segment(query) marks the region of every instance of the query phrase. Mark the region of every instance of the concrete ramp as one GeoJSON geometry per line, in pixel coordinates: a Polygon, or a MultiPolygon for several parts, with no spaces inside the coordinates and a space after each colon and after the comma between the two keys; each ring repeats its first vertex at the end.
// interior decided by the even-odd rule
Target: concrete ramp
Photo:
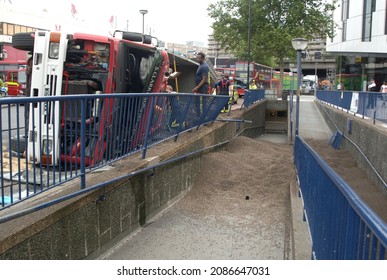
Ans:
{"type": "Polygon", "coordinates": [[[104,259],[186,259],[236,260],[269,259],[280,260],[292,258],[291,239],[290,195],[289,180],[295,181],[292,146],[259,141],[245,137],[238,137],[230,141],[224,151],[213,152],[204,156],[202,163],[202,170],[189,193],[165,211],[136,234],[127,236],[125,240],[100,257],[104,259]]]}
{"type": "MultiPolygon", "coordinates": [[[[301,96],[300,99],[299,129],[299,135],[304,139],[312,139],[329,140],[332,135],[332,132],[326,123],[321,114],[315,102],[315,96],[301,96]]],[[[296,107],[294,102],[294,111],[296,107]]]]}

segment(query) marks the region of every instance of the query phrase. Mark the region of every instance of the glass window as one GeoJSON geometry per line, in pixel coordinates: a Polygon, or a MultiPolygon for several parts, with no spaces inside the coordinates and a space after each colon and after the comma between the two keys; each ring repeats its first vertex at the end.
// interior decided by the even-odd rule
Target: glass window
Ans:
{"type": "Polygon", "coordinates": [[[362,37],[362,41],[366,42],[370,42],[371,41],[372,33],[372,20],[373,12],[375,12],[376,4],[376,0],[364,0],[363,13],[363,24],[362,37]]]}
{"type": "Polygon", "coordinates": [[[348,19],[349,17],[349,0],[342,0],[342,19],[343,21],[348,19]]]}
{"type": "Polygon", "coordinates": [[[21,31],[21,26],[19,25],[15,25],[15,33],[20,33],[21,31]]]}
{"type": "Polygon", "coordinates": [[[386,6],[386,10],[385,21],[385,33],[387,36],[387,8],[386,6]]]}
{"type": "Polygon", "coordinates": [[[349,0],[342,0],[342,19],[343,23],[342,28],[342,42],[344,42],[346,41],[347,29],[347,20],[349,17],[349,0]]]}
{"type": "Polygon", "coordinates": [[[342,30],[342,42],[345,42],[346,41],[347,25],[347,20],[345,20],[343,21],[342,30]]]}

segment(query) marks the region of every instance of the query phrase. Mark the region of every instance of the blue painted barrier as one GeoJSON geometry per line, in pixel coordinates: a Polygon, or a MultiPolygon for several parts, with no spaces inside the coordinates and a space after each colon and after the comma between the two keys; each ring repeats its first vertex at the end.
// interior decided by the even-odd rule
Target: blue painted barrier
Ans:
{"type": "Polygon", "coordinates": [[[307,143],[297,136],[295,142],[294,159],[304,204],[304,210],[311,234],[312,240],[312,257],[316,259],[331,260],[340,259],[353,260],[351,259],[383,260],[387,259],[387,224],[371,209],[365,204],[343,179],[330,168],[321,158],[307,143]]]}
{"type": "Polygon", "coordinates": [[[379,121],[387,123],[387,93],[369,92],[333,91],[323,90],[318,90],[316,94],[317,99],[352,113],[357,114],[364,118],[366,117],[375,121],[379,121]]]}

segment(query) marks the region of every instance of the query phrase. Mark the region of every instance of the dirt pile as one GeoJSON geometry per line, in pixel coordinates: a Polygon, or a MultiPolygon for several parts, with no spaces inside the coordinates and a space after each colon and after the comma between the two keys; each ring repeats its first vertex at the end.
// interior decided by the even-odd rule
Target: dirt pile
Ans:
{"type": "MultiPolygon", "coordinates": [[[[212,220],[221,227],[231,227],[236,235],[246,236],[250,234],[252,240],[264,240],[273,246],[277,247],[279,252],[283,251],[283,258],[287,259],[290,247],[289,237],[290,215],[290,203],[289,184],[290,180],[295,180],[292,146],[285,144],[275,144],[243,137],[239,137],[230,141],[224,151],[213,152],[205,155],[202,164],[201,172],[192,189],[178,205],[181,211],[186,211],[195,216],[212,220]]],[[[268,253],[265,257],[278,259],[278,256],[272,256],[268,253]]],[[[257,245],[257,250],[264,250],[257,245]]]]}
{"type": "Polygon", "coordinates": [[[335,149],[325,141],[308,139],[304,139],[324,160],[334,171],[344,179],[359,196],[362,200],[370,206],[383,220],[387,222],[387,197],[384,192],[381,191],[373,181],[369,179],[365,171],[358,166],[355,158],[348,152],[344,150],[335,149]]]}

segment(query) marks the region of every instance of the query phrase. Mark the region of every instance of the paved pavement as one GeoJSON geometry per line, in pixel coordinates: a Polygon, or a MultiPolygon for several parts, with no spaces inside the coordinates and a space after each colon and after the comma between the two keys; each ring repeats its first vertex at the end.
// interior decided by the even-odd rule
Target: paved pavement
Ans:
{"type": "MultiPolygon", "coordinates": [[[[120,242],[112,247],[97,259],[114,259],[119,260],[128,259],[244,259],[288,259],[283,247],[285,235],[279,233],[275,226],[267,228],[258,235],[254,232],[259,229],[259,220],[257,228],[245,226],[243,230],[235,227],[230,227],[230,223],[221,223],[217,217],[190,213],[189,209],[185,209],[184,205],[191,204],[185,200],[190,199],[189,196],[185,196],[137,232],[126,237],[120,242]]],[[[313,96],[302,96],[300,104],[300,127],[299,132],[302,137],[318,139],[329,139],[330,132],[315,104],[313,96]]],[[[295,255],[296,259],[310,259],[310,248],[309,237],[306,225],[302,220],[302,209],[301,202],[297,195],[296,186],[290,189],[293,212],[293,224],[295,228],[294,245],[296,251],[295,255]]],[[[260,139],[276,143],[287,143],[287,136],[282,134],[266,134],[260,139]]],[[[244,217],[245,221],[253,217],[244,217]]]]}
{"type": "Polygon", "coordinates": [[[305,139],[309,138],[319,140],[329,140],[332,134],[329,128],[325,122],[319,110],[314,102],[315,98],[314,96],[300,96],[299,133],[300,136],[305,139]]]}

